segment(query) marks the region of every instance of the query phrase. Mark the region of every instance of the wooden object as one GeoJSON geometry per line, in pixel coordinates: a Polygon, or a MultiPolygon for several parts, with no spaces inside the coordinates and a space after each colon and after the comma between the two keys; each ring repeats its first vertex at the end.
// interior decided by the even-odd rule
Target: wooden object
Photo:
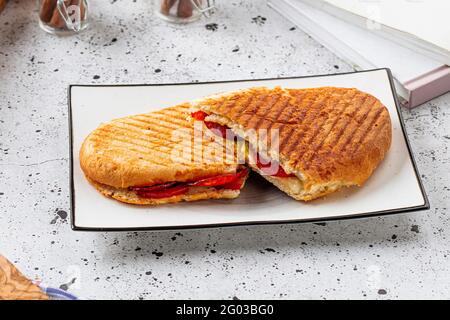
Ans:
{"type": "Polygon", "coordinates": [[[2,12],[2,11],[6,5],[7,1],[8,0],[0,0],[0,12],[2,12]]]}
{"type": "Polygon", "coordinates": [[[40,288],[29,280],[11,263],[4,257],[0,254],[0,300],[48,300],[48,296],[42,292],[40,288]]]}

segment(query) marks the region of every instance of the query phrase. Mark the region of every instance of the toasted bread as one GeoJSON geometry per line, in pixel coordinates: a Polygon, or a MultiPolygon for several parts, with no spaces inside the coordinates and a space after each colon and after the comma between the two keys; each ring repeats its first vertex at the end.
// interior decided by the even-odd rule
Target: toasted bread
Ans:
{"type": "MultiPolygon", "coordinates": [[[[325,195],[347,186],[361,186],[369,177],[384,157],[391,144],[391,123],[388,110],[380,101],[371,95],[352,88],[340,88],[328,87],[309,89],[283,89],[278,87],[273,89],[262,87],[208,97],[194,102],[191,109],[199,109],[209,114],[205,120],[228,126],[238,135],[247,140],[251,146],[258,146],[273,159],[279,162],[284,170],[298,178],[282,178],[264,175],[265,178],[297,200],[311,200],[325,195]],[[279,131],[278,149],[269,142],[265,148],[264,140],[266,136],[262,128],[270,132],[275,129],[279,131]]],[[[261,173],[256,165],[249,163],[252,168],[261,173]]]]}
{"type": "Polygon", "coordinates": [[[236,173],[239,167],[234,150],[230,149],[222,140],[213,135],[197,137],[196,125],[204,126],[201,122],[195,123],[189,116],[189,104],[182,104],[154,112],[117,119],[101,125],[86,138],[80,150],[80,165],[89,181],[103,194],[123,202],[138,204],[156,204],[214,198],[236,198],[239,194],[239,190],[226,190],[210,188],[191,188],[187,194],[158,199],[141,198],[128,187],[151,186],[173,181],[180,182],[187,182],[206,177],[212,177],[232,173],[236,173]]]}

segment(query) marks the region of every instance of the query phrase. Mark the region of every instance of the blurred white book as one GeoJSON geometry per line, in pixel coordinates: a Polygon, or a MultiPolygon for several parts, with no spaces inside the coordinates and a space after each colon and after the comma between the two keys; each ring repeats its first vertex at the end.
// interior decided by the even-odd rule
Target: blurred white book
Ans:
{"type": "MultiPolygon", "coordinates": [[[[412,0],[268,0],[269,5],[291,21],[329,49],[348,62],[356,69],[390,68],[393,74],[397,91],[404,105],[410,107],[414,107],[442,94],[450,91],[450,68],[445,64],[450,64],[450,24],[446,19],[432,24],[429,15],[419,23],[415,19],[409,21],[423,9],[422,1],[412,0]],[[431,24],[425,31],[415,26],[424,24],[431,24]],[[402,2],[407,2],[411,5],[400,6],[402,2]],[[432,31],[439,28],[439,34],[432,31]],[[395,9],[394,13],[384,14],[395,9]],[[407,18],[398,18],[399,15],[407,18]]],[[[436,10],[443,10],[450,6],[450,0],[429,0],[424,2],[429,4],[436,3],[436,10]]],[[[436,20],[440,19],[446,15],[440,13],[435,15],[436,20]]]]}

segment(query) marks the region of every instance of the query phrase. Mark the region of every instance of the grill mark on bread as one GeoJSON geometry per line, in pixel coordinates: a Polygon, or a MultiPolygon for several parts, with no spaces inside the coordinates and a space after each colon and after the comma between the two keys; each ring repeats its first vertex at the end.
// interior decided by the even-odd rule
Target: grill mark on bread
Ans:
{"type": "Polygon", "coordinates": [[[242,122],[240,115],[237,115],[236,112],[232,115],[229,117],[233,120],[240,124],[243,128],[247,128],[249,123],[251,123],[251,121],[256,115],[256,109],[261,103],[265,101],[265,99],[269,96],[265,93],[261,95],[258,95],[257,99],[253,99],[251,104],[250,104],[246,110],[246,112],[250,112],[251,114],[252,115],[243,121],[242,122]],[[249,108],[253,107],[254,109],[253,111],[249,108]]]}
{"type": "MultiPolygon", "coordinates": [[[[171,156],[171,152],[177,147],[183,147],[189,148],[193,151],[195,146],[191,141],[183,140],[179,142],[169,141],[170,145],[152,144],[145,144],[139,143],[140,139],[130,139],[129,137],[101,135],[92,138],[92,142],[101,142],[105,140],[105,138],[111,138],[110,145],[116,147],[118,151],[123,150],[127,151],[128,150],[133,151],[133,148],[140,148],[134,150],[142,155],[153,155],[154,152],[162,155],[166,157],[159,158],[167,162],[167,156],[171,156]],[[164,148],[163,150],[159,150],[159,148],[164,148]]],[[[221,145],[215,145],[212,147],[220,147],[224,153],[227,150],[221,145]]],[[[204,151],[204,144],[200,150],[204,151]]],[[[190,152],[192,155],[194,152],[190,152]]],[[[213,158],[207,158],[210,160],[213,158]]]]}
{"type": "MultiPolygon", "coordinates": [[[[339,104],[344,107],[340,108],[336,115],[334,115],[335,118],[332,123],[328,131],[324,135],[320,143],[315,145],[312,150],[308,158],[302,160],[307,163],[305,168],[310,168],[312,162],[318,155],[320,151],[323,147],[328,138],[335,132],[335,128],[341,119],[342,116],[346,111],[351,104],[351,102],[346,102],[339,104]]],[[[348,92],[347,94],[349,99],[353,99],[355,92],[348,92]]],[[[334,109],[330,104],[328,109],[334,109]]],[[[330,149],[329,143],[326,149],[330,149]]],[[[301,160],[299,159],[296,164],[301,160]]],[[[330,150],[323,150],[328,151],[330,150]]],[[[333,102],[335,101],[330,101],[333,102]]]]}
{"type": "MultiPolygon", "coordinates": [[[[148,126],[151,124],[146,122],[146,126],[140,126],[134,123],[123,123],[123,126],[126,126],[126,128],[120,127],[115,127],[116,130],[122,130],[127,133],[134,130],[138,134],[143,135],[147,138],[140,138],[146,141],[161,141],[161,139],[165,139],[165,142],[172,143],[180,143],[177,141],[172,141],[172,132],[161,131],[161,127],[169,130],[173,130],[173,127],[166,126],[159,123],[152,126],[148,126]],[[141,130],[145,130],[145,132],[139,131],[141,130]]],[[[180,131],[177,137],[181,140],[187,139],[191,138],[192,142],[194,139],[194,130],[192,129],[187,130],[183,127],[184,130],[180,131]]],[[[224,145],[219,142],[221,140],[210,140],[202,139],[202,145],[212,147],[212,143],[218,146],[224,145]]],[[[134,136],[138,139],[140,137],[134,136]]],[[[186,121],[186,127],[188,124],[186,121]]]]}
{"type": "Polygon", "coordinates": [[[272,104],[268,111],[264,114],[264,120],[266,120],[269,124],[269,126],[264,126],[263,129],[270,129],[272,126],[277,120],[279,116],[287,106],[289,100],[287,96],[283,93],[284,94],[279,94],[276,98],[276,99],[272,104]]]}
{"type": "Polygon", "coordinates": [[[253,101],[254,99],[254,95],[242,95],[241,99],[245,101],[245,103],[239,103],[239,102],[235,105],[234,105],[232,110],[229,111],[232,112],[233,112],[235,108],[241,105],[244,113],[248,110],[247,109],[253,101]]]}
{"type": "MultiPolygon", "coordinates": [[[[147,148],[142,146],[135,143],[131,143],[127,140],[123,140],[117,137],[117,142],[113,141],[110,142],[110,149],[114,149],[115,157],[120,158],[130,158],[130,154],[133,153],[135,154],[137,159],[146,161],[152,164],[158,165],[162,167],[169,167],[169,165],[163,162],[166,161],[168,153],[164,152],[158,152],[151,148],[147,148]],[[125,149],[124,143],[127,147],[125,149]],[[121,142],[123,144],[117,144],[121,142]],[[148,160],[151,158],[153,160],[148,160]]],[[[92,142],[99,142],[93,139],[92,142]]]]}
{"type": "Polygon", "coordinates": [[[302,89],[298,90],[289,90],[290,94],[295,94],[297,97],[296,103],[290,106],[292,112],[289,116],[291,118],[283,122],[285,123],[297,125],[302,125],[305,120],[308,116],[311,107],[315,104],[319,97],[319,92],[314,89],[308,89],[304,90],[304,94],[302,96],[302,89]],[[301,107],[298,106],[301,105],[301,107]]]}
{"type": "MultiPolygon", "coordinates": [[[[149,141],[133,137],[132,138],[123,136],[111,135],[99,135],[92,138],[92,141],[99,143],[101,143],[105,138],[109,138],[111,140],[111,144],[115,142],[115,141],[120,142],[124,144],[128,147],[133,146],[141,147],[143,150],[147,150],[147,152],[151,152],[152,150],[156,150],[161,147],[169,148],[167,144],[163,144],[165,145],[153,143],[148,143],[149,141]],[[147,142],[145,143],[139,143],[141,142],[147,142]]],[[[180,142],[182,146],[192,146],[192,141],[183,140],[179,142],[170,141],[169,146],[173,144],[180,144],[180,142]]],[[[122,145],[118,145],[119,147],[122,145]]],[[[174,148],[169,149],[171,150],[174,148]]]]}
{"type": "MultiPolygon", "coordinates": [[[[332,142],[331,143],[330,153],[333,154],[337,154],[337,147],[341,138],[345,136],[345,132],[346,133],[348,128],[347,127],[349,120],[344,118],[341,118],[340,124],[338,131],[334,132],[336,133],[332,142]]],[[[345,155],[340,155],[343,156],[345,155]]]]}
{"type": "MultiPolygon", "coordinates": [[[[131,143],[135,143],[135,141],[139,141],[143,142],[142,146],[153,147],[163,142],[168,143],[176,143],[171,138],[171,136],[168,136],[166,132],[155,130],[148,130],[148,133],[153,133],[151,134],[142,134],[142,132],[135,130],[131,127],[125,128],[117,127],[112,130],[104,128],[95,133],[96,136],[100,136],[107,137],[112,140],[116,138],[116,137],[122,137],[131,143]],[[132,131],[137,133],[135,135],[131,135],[132,131]],[[118,133],[124,133],[122,136],[118,136],[118,133]]],[[[180,136],[180,140],[184,136],[185,140],[192,136],[192,141],[193,136],[189,134],[185,134],[182,136],[180,136]]]]}
{"type": "MultiPolygon", "coordinates": [[[[300,95],[302,94],[297,94],[293,96],[291,94],[291,99],[289,99],[288,104],[285,110],[281,113],[279,117],[280,119],[277,121],[281,127],[288,127],[288,131],[283,134],[280,131],[279,152],[280,150],[280,154],[284,148],[284,147],[288,141],[289,140],[284,137],[290,137],[295,128],[293,125],[288,125],[282,126],[283,124],[289,120],[291,115],[294,110],[293,105],[297,105],[300,101],[300,96],[303,98],[306,94],[300,95]],[[287,120],[283,120],[283,116],[287,116],[287,120]],[[293,104],[292,102],[293,99],[293,104]]],[[[301,121],[305,120],[302,116],[301,121]]],[[[303,110],[305,115],[306,111],[304,110],[303,110]]]]}
{"type": "Polygon", "coordinates": [[[163,126],[166,128],[171,129],[178,128],[181,126],[185,127],[190,123],[185,119],[170,118],[169,116],[165,116],[165,117],[158,118],[142,117],[137,117],[133,119],[128,119],[128,122],[140,122],[147,125],[147,124],[154,125],[163,126]]]}
{"type": "Polygon", "coordinates": [[[353,114],[351,121],[352,120],[353,120],[352,124],[354,124],[354,127],[351,133],[347,135],[347,137],[344,142],[339,148],[339,152],[345,153],[348,149],[352,147],[351,143],[350,143],[354,138],[360,128],[361,121],[360,123],[358,120],[358,115],[361,114],[359,111],[363,110],[361,117],[361,119],[365,119],[368,115],[370,111],[371,111],[375,101],[374,100],[370,101],[369,96],[365,96],[363,103],[360,105],[363,106],[367,103],[369,103],[365,108],[361,107],[359,108],[355,108],[357,113],[353,114]]]}
{"type": "MultiPolygon", "coordinates": [[[[292,123],[292,115],[295,110],[294,106],[299,104],[301,99],[305,97],[307,93],[298,93],[294,95],[290,94],[290,98],[286,107],[286,110],[283,110],[283,111],[276,120],[281,123],[292,123]]],[[[303,108],[302,113],[303,111],[303,117],[301,117],[302,121],[304,118],[305,111],[303,108]]]]}
{"type": "MultiPolygon", "coordinates": [[[[275,109],[276,111],[273,117],[270,117],[269,116],[268,122],[269,120],[269,124],[267,128],[267,132],[272,132],[272,130],[279,130],[279,128],[274,128],[275,123],[276,125],[276,120],[287,106],[289,102],[289,98],[284,95],[277,101],[282,104],[280,107],[275,109]]],[[[272,148],[272,139],[271,139],[268,144],[268,148],[272,148]]],[[[282,133],[280,129],[279,136],[280,139],[282,134],[282,133]]],[[[280,143],[279,140],[278,143],[280,143]]],[[[278,147],[279,149],[279,144],[278,147]]],[[[270,112],[269,115],[270,116],[270,112]]]]}
{"type": "MultiPolygon", "coordinates": [[[[302,141],[301,151],[297,153],[297,158],[292,161],[292,166],[296,166],[300,161],[304,161],[303,158],[309,151],[308,146],[314,142],[319,135],[323,127],[321,124],[326,123],[329,117],[329,113],[324,112],[324,108],[321,108],[320,112],[319,110],[319,115],[314,117],[314,119],[310,126],[307,127],[313,127],[313,134],[309,136],[310,137],[305,136],[306,141],[302,141]],[[300,155],[299,153],[301,153],[301,158],[300,155]]],[[[320,106],[323,106],[323,103],[321,103],[320,106]]],[[[309,164],[308,162],[306,166],[310,165],[309,164]]]]}
{"type": "Polygon", "coordinates": [[[217,112],[229,114],[231,118],[232,116],[239,112],[242,118],[246,115],[250,118],[254,113],[246,113],[248,109],[254,102],[255,95],[243,94],[237,93],[239,94],[230,94],[225,96],[221,98],[211,98],[206,100],[203,104],[208,105],[217,112]],[[226,107],[227,99],[230,106],[226,107]]]}
{"type": "Polygon", "coordinates": [[[290,97],[285,95],[282,95],[280,99],[282,101],[282,105],[280,108],[276,109],[275,113],[273,116],[273,117],[269,114],[270,117],[268,119],[271,123],[271,125],[267,128],[270,129],[275,125],[282,114],[288,107],[290,101],[290,97]]]}
{"type": "MultiPolygon", "coordinates": [[[[163,129],[173,130],[166,127],[158,126],[152,127],[147,126],[143,127],[136,126],[132,124],[127,124],[123,123],[122,126],[113,128],[113,131],[107,131],[113,134],[117,131],[124,133],[124,136],[128,136],[132,133],[134,133],[133,137],[140,140],[151,143],[155,141],[162,142],[161,139],[164,139],[164,142],[175,142],[172,138],[172,132],[163,131],[163,129]]],[[[189,130],[180,130],[179,133],[178,138],[183,138],[188,139],[189,137],[194,138],[193,131],[189,130]]]]}
{"type": "MultiPolygon", "coordinates": [[[[285,99],[283,102],[283,107],[279,109],[275,115],[274,116],[270,121],[267,130],[268,132],[272,132],[272,130],[277,130],[279,131],[278,138],[278,152],[280,151],[281,137],[283,137],[285,133],[284,129],[289,126],[282,126],[276,119],[280,117],[280,115],[287,107],[289,103],[289,98],[285,97],[284,95],[285,99]]],[[[272,148],[272,140],[270,140],[270,142],[268,146],[271,150],[272,148]]]]}
{"type": "Polygon", "coordinates": [[[370,123],[364,131],[356,145],[356,147],[354,153],[355,153],[359,150],[361,146],[365,141],[368,137],[368,134],[385,110],[384,108],[380,108],[375,115],[370,123]]]}
{"type": "Polygon", "coordinates": [[[234,113],[236,108],[241,108],[241,109],[244,113],[246,109],[253,99],[253,95],[240,95],[236,98],[238,99],[233,100],[233,103],[229,109],[229,113],[232,114],[234,113]]]}
{"type": "Polygon", "coordinates": [[[269,101],[268,102],[266,97],[266,99],[262,105],[262,113],[258,115],[258,112],[254,113],[259,117],[254,125],[255,128],[261,129],[260,123],[266,120],[266,116],[271,112],[272,108],[276,103],[278,100],[279,96],[275,96],[269,95],[267,96],[269,101]]]}
{"type": "MultiPolygon", "coordinates": [[[[156,131],[148,131],[154,133],[151,136],[147,134],[143,137],[141,131],[133,126],[122,122],[122,126],[115,126],[112,130],[108,127],[103,127],[99,130],[96,131],[92,141],[102,142],[107,139],[112,141],[111,144],[115,141],[119,141],[127,146],[127,150],[133,146],[137,146],[141,148],[138,152],[152,153],[152,151],[161,153],[165,152],[166,156],[158,159],[165,161],[174,149],[173,145],[180,146],[184,148],[191,148],[192,152],[189,153],[194,157],[194,138],[191,131],[179,137],[181,141],[173,141],[168,133],[155,130],[156,131]],[[122,132],[124,135],[117,135],[122,132]],[[157,149],[167,149],[165,151],[157,149]],[[165,143],[164,145],[160,144],[161,142],[165,143]]],[[[224,158],[226,155],[226,149],[224,145],[214,141],[206,141],[202,140],[202,151],[203,147],[207,146],[215,150],[222,149],[224,158]]],[[[205,158],[203,154],[202,156],[207,162],[214,159],[210,157],[205,158]]]]}
{"type": "MultiPolygon", "coordinates": [[[[128,135],[129,131],[134,132],[138,135],[150,139],[156,134],[160,137],[171,140],[172,134],[174,128],[163,125],[156,125],[152,126],[145,124],[146,125],[130,122],[126,123],[120,123],[120,126],[108,127],[103,128],[98,131],[106,131],[114,133],[115,131],[119,131],[124,132],[124,135],[128,135]]],[[[193,136],[193,131],[189,130],[180,130],[178,134],[183,134],[187,136],[189,135],[193,136]]]]}
{"type": "Polygon", "coordinates": [[[172,130],[181,128],[185,128],[187,127],[189,123],[187,121],[183,121],[178,123],[174,121],[169,121],[165,119],[161,118],[162,119],[152,119],[154,118],[144,119],[137,118],[133,119],[128,120],[133,123],[137,123],[134,125],[142,129],[154,129],[154,127],[159,128],[164,128],[168,130],[172,130]],[[141,123],[141,126],[138,126],[137,122],[141,123]]]}
{"type": "MultiPolygon", "coordinates": [[[[136,132],[139,132],[141,136],[145,136],[151,138],[153,135],[158,134],[165,137],[167,139],[171,139],[173,131],[177,129],[161,124],[155,125],[141,123],[141,125],[134,123],[122,123],[120,127],[113,128],[113,130],[117,130],[122,127],[126,127],[127,129],[132,130],[136,132]]],[[[188,134],[192,135],[191,131],[185,130],[178,131],[178,135],[183,134],[187,135],[188,134]]]]}
{"type": "MultiPolygon", "coordinates": [[[[336,149],[339,143],[339,141],[344,134],[344,133],[347,129],[347,123],[349,122],[343,122],[345,123],[340,122],[340,126],[339,131],[337,131],[333,139],[330,143],[331,147],[331,152],[335,152],[336,154],[337,150],[336,149]]],[[[371,111],[371,109],[369,108],[360,108],[356,109],[356,114],[351,115],[354,120],[358,114],[360,114],[359,110],[360,111],[362,110],[363,112],[361,116],[362,121],[365,121],[364,120],[371,111]]],[[[351,104],[354,104],[355,101],[352,98],[351,104]]],[[[356,122],[358,123],[357,119],[356,122]]]]}
{"type": "Polygon", "coordinates": [[[270,139],[268,141],[267,137],[269,133],[268,131],[260,131],[265,127],[261,124],[265,121],[267,121],[266,117],[271,111],[273,106],[278,102],[278,98],[271,95],[266,96],[268,97],[269,101],[267,101],[267,97],[265,100],[263,104],[262,114],[258,115],[258,119],[254,126],[256,128],[258,128],[256,135],[258,140],[259,147],[265,149],[270,146],[268,142],[272,139],[270,139]]]}
{"type": "MultiPolygon", "coordinates": [[[[292,123],[289,127],[288,131],[284,136],[280,136],[279,148],[280,152],[281,153],[285,153],[286,146],[288,145],[293,135],[292,134],[296,128],[297,127],[293,124],[292,123]]],[[[299,102],[297,94],[295,97],[295,103],[293,104],[289,103],[287,107],[288,111],[287,113],[283,113],[280,115],[287,115],[288,119],[286,122],[290,119],[291,119],[292,114],[295,110],[294,105],[295,105],[299,102]]],[[[301,117],[301,121],[299,124],[300,126],[302,122],[303,122],[305,118],[306,112],[305,110],[301,110],[303,111],[303,116],[301,117]]]]}
{"type": "MultiPolygon", "coordinates": [[[[375,137],[382,133],[385,129],[390,123],[389,118],[388,121],[383,121],[381,124],[377,125],[375,124],[377,129],[371,131],[367,138],[366,139],[370,138],[369,137],[369,135],[373,137],[375,137]]],[[[386,116],[386,113],[384,112],[382,112],[382,116],[386,116]]],[[[381,117],[380,115],[379,120],[381,117]]]]}
{"type": "Polygon", "coordinates": [[[378,120],[374,123],[373,127],[374,127],[367,135],[360,144],[364,144],[364,141],[369,139],[370,138],[375,137],[383,131],[387,125],[388,121],[384,121],[380,124],[377,123],[379,119],[383,116],[384,112],[381,112],[381,114],[378,118],[378,120]]]}
{"type": "MultiPolygon", "coordinates": [[[[255,95],[243,95],[243,97],[247,98],[246,102],[245,103],[241,105],[242,111],[243,109],[241,116],[243,122],[248,121],[253,114],[248,112],[249,105],[250,106],[253,102],[255,97],[253,96],[255,95]]],[[[236,113],[236,110],[234,110],[238,107],[240,107],[239,104],[236,104],[230,112],[230,114],[236,113]]]]}
{"type": "MultiPolygon", "coordinates": [[[[321,108],[320,112],[318,117],[315,117],[314,121],[311,125],[316,131],[320,131],[326,125],[328,120],[333,113],[334,109],[330,107],[330,101],[325,106],[321,108]]],[[[328,131],[328,133],[333,131],[334,126],[339,120],[342,115],[346,110],[349,104],[344,104],[344,106],[335,118],[336,118],[332,125],[328,131]]],[[[316,140],[320,132],[316,132],[305,141],[308,145],[316,140]]],[[[321,145],[323,141],[329,135],[325,134],[323,140],[318,144],[321,145]]]]}
{"type": "MultiPolygon", "coordinates": [[[[115,127],[116,131],[98,131],[93,137],[92,141],[101,142],[108,138],[113,146],[116,140],[126,145],[127,145],[127,150],[131,150],[130,147],[137,146],[141,148],[138,152],[144,152],[147,154],[151,154],[155,151],[166,156],[158,158],[163,161],[167,161],[167,156],[171,156],[171,152],[177,147],[182,147],[183,149],[190,148],[191,150],[190,154],[192,159],[195,155],[195,150],[197,146],[194,143],[194,137],[191,135],[184,135],[184,138],[180,136],[180,141],[176,141],[170,140],[170,137],[166,137],[163,132],[160,137],[150,137],[142,138],[136,131],[136,135],[131,136],[128,134],[132,131],[132,127],[127,128],[115,127]],[[117,135],[117,131],[128,133],[125,135],[117,135]],[[165,142],[165,144],[160,144],[161,142],[165,142]],[[96,139],[97,136],[100,139],[96,139]]],[[[213,161],[214,159],[212,154],[211,157],[205,157],[205,146],[215,151],[221,150],[221,154],[220,157],[226,157],[227,151],[226,146],[213,140],[214,141],[206,141],[202,140],[202,145],[200,146],[201,158],[207,161],[213,161]]],[[[119,149],[123,149],[124,146],[118,145],[119,149]]],[[[220,156],[217,154],[216,158],[220,156]]]]}
{"type": "Polygon", "coordinates": [[[306,133],[310,130],[311,125],[315,122],[318,114],[320,114],[320,109],[322,108],[324,101],[323,97],[316,95],[313,102],[308,105],[309,110],[310,109],[301,125],[298,125],[295,133],[289,137],[289,141],[282,152],[289,154],[294,152],[297,146],[301,148],[295,152],[295,156],[303,156],[298,154],[303,152],[304,148],[306,147],[303,143],[299,143],[299,141],[303,141],[306,137],[306,133]]]}
{"type": "Polygon", "coordinates": [[[266,120],[265,117],[270,112],[272,107],[276,104],[275,97],[269,93],[269,94],[265,93],[264,99],[261,104],[262,109],[262,113],[258,115],[258,111],[254,112],[254,117],[256,117],[256,123],[252,124],[252,122],[248,122],[247,128],[249,126],[257,130],[256,131],[257,146],[253,146],[254,149],[265,150],[266,144],[266,140],[268,132],[261,131],[262,127],[260,123],[266,120]]]}
{"type": "Polygon", "coordinates": [[[137,115],[116,120],[114,121],[125,122],[130,120],[132,121],[138,119],[144,119],[150,121],[170,120],[177,125],[182,124],[188,124],[187,116],[188,106],[182,106],[179,108],[168,108],[168,109],[150,113],[142,114],[137,115]]]}
{"type": "Polygon", "coordinates": [[[382,107],[378,109],[374,108],[370,108],[368,112],[365,113],[361,121],[360,127],[358,129],[355,134],[354,139],[356,139],[354,143],[354,146],[352,154],[354,154],[358,151],[359,147],[359,145],[367,134],[371,128],[371,127],[378,117],[383,111],[382,107]]]}
{"type": "Polygon", "coordinates": [[[261,99],[265,100],[265,97],[262,98],[260,94],[256,93],[252,100],[251,99],[250,103],[244,106],[237,106],[233,109],[233,113],[230,113],[230,119],[237,122],[238,124],[244,128],[246,128],[247,124],[248,123],[254,118],[257,106],[261,103],[261,99]]]}
{"type": "MultiPolygon", "coordinates": [[[[352,112],[348,115],[344,114],[342,128],[333,146],[332,151],[338,154],[338,152],[343,151],[347,144],[351,140],[358,129],[358,125],[352,128],[352,124],[355,123],[355,118],[359,111],[364,109],[356,107],[356,104],[354,100],[355,96],[350,104],[353,108],[352,112]],[[340,143],[342,139],[343,143],[340,143]]],[[[370,112],[370,109],[366,109],[365,112],[370,112]]],[[[344,156],[345,156],[345,153],[339,153],[344,156]]]]}
{"type": "MultiPolygon", "coordinates": [[[[130,158],[130,155],[133,153],[135,158],[153,165],[157,165],[163,167],[170,167],[170,164],[165,164],[169,156],[172,156],[171,152],[167,152],[162,150],[158,150],[154,147],[146,148],[145,146],[139,145],[128,140],[123,140],[119,138],[116,138],[117,142],[115,141],[111,141],[110,144],[114,149],[116,157],[130,158]],[[125,148],[123,144],[128,144],[129,145],[125,148]],[[124,143],[122,144],[116,144],[120,142],[124,143]]],[[[188,154],[182,153],[181,157],[177,157],[177,164],[185,166],[187,168],[194,163],[200,160],[194,157],[194,152],[189,152],[188,154]]],[[[199,159],[206,164],[211,163],[215,163],[216,159],[215,157],[206,157],[203,151],[201,157],[198,155],[196,156],[201,158],[199,159]]],[[[191,145],[184,145],[187,147],[191,147],[191,150],[193,150],[191,145]]],[[[91,141],[96,142],[94,139],[91,141]]],[[[169,150],[172,151],[173,149],[169,150]]]]}

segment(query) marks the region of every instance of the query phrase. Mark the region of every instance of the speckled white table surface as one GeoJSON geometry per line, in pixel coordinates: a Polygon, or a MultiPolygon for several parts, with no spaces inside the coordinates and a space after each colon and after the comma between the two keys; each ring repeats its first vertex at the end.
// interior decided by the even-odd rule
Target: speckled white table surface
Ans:
{"type": "Polygon", "coordinates": [[[70,229],[67,88],[70,83],[164,83],[322,74],[351,71],[351,67],[267,7],[264,1],[220,1],[221,9],[212,19],[187,26],[168,25],[153,15],[152,0],[92,1],[92,23],[89,29],[77,36],[60,38],[49,35],[39,29],[33,1],[14,0],[0,16],[0,252],[14,262],[28,276],[56,287],[60,286],[85,298],[141,299],[204,298],[222,299],[235,298],[291,298],[308,299],[367,298],[384,299],[407,298],[450,298],[450,219],[448,215],[449,199],[450,93],[413,110],[403,110],[407,129],[431,205],[431,210],[394,216],[313,224],[284,225],[197,230],[176,232],[120,233],[76,233],[70,229]],[[206,23],[217,23],[206,29],[206,23]]]}

